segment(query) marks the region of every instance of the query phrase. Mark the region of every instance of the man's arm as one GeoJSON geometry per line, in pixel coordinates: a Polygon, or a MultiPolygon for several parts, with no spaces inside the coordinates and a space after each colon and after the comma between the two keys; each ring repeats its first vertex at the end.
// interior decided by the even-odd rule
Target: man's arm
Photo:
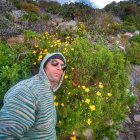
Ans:
{"type": "Polygon", "coordinates": [[[6,98],[3,106],[1,110],[0,111],[0,140],[1,138],[4,139],[12,140],[14,139],[24,137],[24,133],[26,132],[32,127],[35,120],[35,108],[36,108],[35,104],[35,100],[30,93],[23,89],[21,89],[14,91],[17,93],[13,93],[11,92],[9,97],[6,98]]]}

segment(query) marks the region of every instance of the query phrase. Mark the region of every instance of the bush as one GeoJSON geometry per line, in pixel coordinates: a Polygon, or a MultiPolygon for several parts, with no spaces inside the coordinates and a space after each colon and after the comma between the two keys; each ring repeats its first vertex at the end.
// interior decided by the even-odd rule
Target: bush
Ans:
{"type": "Polygon", "coordinates": [[[23,21],[26,21],[27,20],[31,22],[35,22],[35,21],[39,20],[40,17],[37,15],[33,13],[29,12],[29,13],[22,15],[24,16],[20,19],[23,21]]]}
{"type": "Polygon", "coordinates": [[[1,84],[1,95],[4,95],[5,91],[12,85],[18,81],[31,74],[31,71],[35,71],[39,66],[41,61],[45,55],[49,53],[58,51],[63,53],[66,57],[67,63],[68,68],[65,75],[62,87],[55,94],[54,98],[55,102],[54,103],[56,107],[58,115],[57,133],[58,139],[65,139],[66,136],[69,140],[74,135],[73,140],[76,136],[82,139],[83,136],[82,131],[88,128],[92,129],[93,133],[93,139],[98,140],[102,140],[105,136],[111,139],[111,140],[115,139],[123,121],[124,121],[128,114],[130,105],[133,103],[134,99],[128,91],[129,85],[129,62],[125,58],[123,54],[117,49],[110,50],[102,45],[95,45],[90,42],[87,37],[88,32],[82,30],[85,28],[79,28],[70,36],[66,36],[62,41],[60,36],[56,33],[51,35],[47,32],[40,35],[29,31],[25,31],[26,36],[27,40],[32,39],[38,43],[32,47],[27,43],[22,46],[17,46],[12,52],[10,48],[6,48],[7,46],[2,46],[3,49],[0,52],[2,54],[0,74],[1,84]],[[21,57],[16,57],[23,52],[28,52],[27,54],[21,57]],[[12,57],[9,61],[9,54],[12,57]],[[5,54],[3,54],[3,50],[6,50],[5,54]],[[7,83],[9,85],[7,88],[7,83]]]}
{"type": "Polygon", "coordinates": [[[139,56],[140,52],[140,43],[132,41],[129,45],[126,46],[126,55],[131,64],[133,64],[140,65],[140,54],[139,56]]]}
{"type": "Polygon", "coordinates": [[[29,3],[24,3],[23,2],[22,7],[25,11],[34,13],[35,14],[39,15],[40,11],[39,7],[33,4],[29,3]]]}
{"type": "Polygon", "coordinates": [[[140,52],[140,35],[136,35],[132,37],[131,36],[129,44],[126,46],[126,56],[131,63],[132,64],[140,65],[140,54],[139,56],[140,52]]]}
{"type": "Polygon", "coordinates": [[[130,41],[133,42],[135,42],[140,43],[140,35],[134,35],[136,36],[131,37],[130,41]]]}
{"type": "Polygon", "coordinates": [[[57,127],[58,131],[58,138],[63,140],[64,136],[68,136],[73,134],[73,132],[81,137],[81,131],[87,128],[91,128],[93,131],[93,139],[97,140],[101,140],[105,136],[109,137],[112,140],[116,138],[118,130],[120,129],[122,123],[125,119],[129,111],[127,107],[133,101],[127,91],[128,86],[129,82],[128,76],[129,72],[129,63],[124,58],[123,54],[120,53],[119,50],[110,51],[102,46],[96,46],[92,45],[87,39],[83,38],[77,38],[75,43],[70,46],[69,47],[67,55],[65,54],[68,61],[68,68],[63,86],[60,90],[56,95],[55,103],[57,107],[58,115],[59,122],[57,127]],[[73,47],[75,51],[70,51],[73,47]]]}
{"type": "Polygon", "coordinates": [[[49,12],[53,14],[59,14],[61,7],[61,5],[57,2],[52,2],[54,1],[50,2],[46,2],[45,8],[46,12],[49,12]]]}
{"type": "Polygon", "coordinates": [[[132,32],[136,31],[136,29],[135,25],[130,25],[124,24],[123,27],[123,29],[129,32],[134,33],[132,32]]]}
{"type": "Polygon", "coordinates": [[[0,76],[0,100],[2,100],[5,93],[8,89],[18,81],[22,79],[26,78],[30,75],[31,77],[31,63],[29,62],[32,62],[31,59],[29,51],[29,49],[27,54],[25,53],[27,49],[25,46],[18,46],[18,45],[13,48],[11,48],[7,45],[6,44],[0,43],[0,76]]]}

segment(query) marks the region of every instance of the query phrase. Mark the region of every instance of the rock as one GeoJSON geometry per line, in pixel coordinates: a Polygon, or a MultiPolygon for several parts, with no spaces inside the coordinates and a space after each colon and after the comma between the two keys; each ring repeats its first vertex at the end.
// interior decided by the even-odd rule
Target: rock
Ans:
{"type": "Polygon", "coordinates": [[[90,129],[87,129],[83,131],[83,135],[85,136],[86,140],[92,140],[92,136],[93,132],[92,129],[88,128],[90,129]]]}
{"type": "Polygon", "coordinates": [[[57,17],[55,18],[53,18],[52,21],[55,22],[57,26],[63,22],[63,18],[57,17]]]}
{"type": "Polygon", "coordinates": [[[109,140],[109,138],[107,137],[105,137],[101,140],[109,140]]]}
{"type": "Polygon", "coordinates": [[[135,35],[139,35],[140,33],[138,30],[133,33],[135,35]]]}
{"type": "Polygon", "coordinates": [[[134,116],[134,121],[136,122],[140,122],[140,115],[136,114],[134,116]]]}
{"type": "Polygon", "coordinates": [[[68,22],[63,22],[59,24],[58,28],[62,29],[61,30],[61,31],[65,31],[63,30],[68,29],[75,30],[77,23],[76,21],[72,20],[68,22]]]}
{"type": "Polygon", "coordinates": [[[125,47],[121,45],[117,46],[124,52],[125,52],[125,47]]]}
{"type": "Polygon", "coordinates": [[[134,35],[131,33],[127,32],[123,35],[129,38],[130,38],[134,35]]]}
{"type": "Polygon", "coordinates": [[[130,76],[132,86],[138,86],[136,85],[140,84],[140,66],[136,65],[132,65],[131,72],[131,78],[130,76]]]}
{"type": "Polygon", "coordinates": [[[126,120],[126,122],[131,124],[132,123],[130,117],[127,117],[126,120]]]}
{"type": "Polygon", "coordinates": [[[22,10],[13,10],[10,14],[14,19],[15,22],[18,22],[20,17],[22,17],[25,13],[26,15],[26,12],[22,10]]]}

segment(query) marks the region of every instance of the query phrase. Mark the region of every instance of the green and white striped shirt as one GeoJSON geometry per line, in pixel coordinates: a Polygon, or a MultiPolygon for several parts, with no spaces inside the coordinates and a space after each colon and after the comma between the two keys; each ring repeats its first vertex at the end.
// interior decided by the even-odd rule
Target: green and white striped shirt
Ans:
{"type": "MultiPolygon", "coordinates": [[[[4,104],[1,110],[0,111],[0,139],[5,140],[3,139],[10,140],[20,139],[23,140],[56,140],[56,132],[55,128],[57,119],[56,110],[54,105],[53,92],[57,90],[60,86],[62,82],[64,74],[63,72],[63,75],[59,83],[56,88],[52,90],[50,87],[50,83],[44,71],[44,64],[50,56],[57,53],[55,53],[48,55],[43,59],[43,60],[41,64],[40,70],[38,74],[29,79],[21,81],[11,88],[5,95],[4,100],[4,104]]],[[[65,61],[65,57],[60,53],[58,53],[62,55],[65,61]]]]}

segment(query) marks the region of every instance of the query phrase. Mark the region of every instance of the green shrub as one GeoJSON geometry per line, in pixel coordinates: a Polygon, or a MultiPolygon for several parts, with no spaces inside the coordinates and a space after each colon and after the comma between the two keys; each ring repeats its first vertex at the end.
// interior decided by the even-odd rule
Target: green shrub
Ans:
{"type": "MultiPolygon", "coordinates": [[[[139,42],[135,42],[134,41],[130,42],[130,44],[126,46],[126,56],[131,63],[132,64],[140,65],[140,54],[139,56],[140,52],[140,43],[139,42]]],[[[133,39],[136,40],[136,38],[133,39]]]]}
{"type": "Polygon", "coordinates": [[[59,122],[57,128],[59,140],[65,137],[63,136],[68,136],[74,132],[80,135],[81,130],[88,128],[92,128],[93,132],[93,139],[97,140],[101,140],[105,136],[106,136],[113,140],[116,136],[117,132],[120,128],[121,124],[129,112],[127,106],[130,105],[131,101],[133,102],[127,90],[129,82],[128,76],[129,74],[129,62],[126,61],[123,54],[119,50],[115,50],[111,51],[103,46],[95,46],[90,43],[87,39],[83,38],[77,38],[75,43],[69,46],[69,48],[74,48],[74,52],[69,50],[67,55],[65,54],[66,58],[68,61],[68,68],[63,86],[60,90],[56,95],[56,99],[55,100],[57,108],[59,122]]]}
{"type": "Polygon", "coordinates": [[[134,35],[136,36],[131,37],[130,41],[133,42],[135,42],[140,43],[140,35],[134,35]]]}
{"type": "Polygon", "coordinates": [[[27,78],[30,74],[31,76],[31,63],[29,62],[32,62],[31,57],[29,51],[28,53],[24,55],[24,52],[25,54],[27,48],[23,46],[15,46],[14,48],[10,48],[8,45],[1,43],[0,44],[0,77],[0,100],[2,100],[5,93],[8,89],[18,81],[22,79],[27,78]]]}
{"type": "Polygon", "coordinates": [[[124,121],[127,116],[129,112],[129,108],[134,102],[134,97],[128,92],[129,84],[129,70],[130,66],[129,62],[125,59],[124,55],[116,48],[111,50],[107,48],[102,45],[96,44],[92,44],[87,37],[88,34],[85,30],[83,33],[84,26],[81,25],[71,36],[67,36],[62,39],[57,33],[52,35],[47,32],[40,35],[29,31],[25,31],[27,41],[31,38],[35,40],[37,44],[33,46],[27,43],[16,47],[12,50],[12,48],[8,48],[8,46],[2,45],[0,53],[3,54],[1,59],[0,76],[0,83],[2,83],[0,87],[1,91],[2,98],[6,90],[12,85],[18,81],[27,77],[31,75],[31,71],[33,71],[38,68],[41,61],[46,54],[57,51],[61,52],[65,55],[67,62],[68,67],[65,75],[63,83],[61,87],[54,96],[55,104],[57,110],[58,116],[57,132],[58,140],[67,137],[69,140],[75,133],[81,140],[83,137],[82,131],[88,128],[92,129],[93,133],[93,139],[98,140],[102,140],[105,136],[113,140],[117,137],[118,132],[121,127],[122,122],[124,121]],[[9,60],[10,56],[12,58],[9,60]]]}
{"type": "Polygon", "coordinates": [[[22,5],[22,9],[23,9],[28,12],[31,12],[38,15],[40,14],[40,10],[39,7],[31,3],[23,3],[22,5]]]}
{"type": "Polygon", "coordinates": [[[22,7],[22,2],[21,2],[18,0],[10,0],[15,7],[16,5],[16,8],[21,9],[22,7]]]}
{"type": "Polygon", "coordinates": [[[140,52],[140,35],[136,35],[132,37],[131,36],[130,41],[128,45],[126,45],[126,55],[128,59],[131,63],[132,64],[134,64],[139,65],[140,63],[140,54],[139,56],[140,52]]]}
{"type": "Polygon", "coordinates": [[[54,1],[50,2],[46,2],[45,8],[46,12],[49,12],[53,14],[58,14],[60,12],[61,6],[58,2],[52,2],[54,1]]]}
{"type": "Polygon", "coordinates": [[[123,29],[129,32],[134,33],[132,32],[136,31],[136,26],[134,25],[130,25],[124,24],[123,27],[123,29]]]}

